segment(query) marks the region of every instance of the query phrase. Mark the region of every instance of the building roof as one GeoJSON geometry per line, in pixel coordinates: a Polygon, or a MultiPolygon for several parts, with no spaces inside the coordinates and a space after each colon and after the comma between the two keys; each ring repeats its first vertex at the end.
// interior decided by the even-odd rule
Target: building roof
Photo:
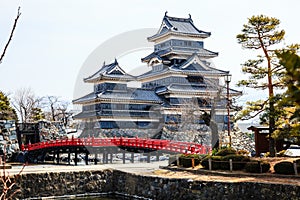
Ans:
{"type": "Polygon", "coordinates": [[[97,114],[95,110],[93,111],[87,111],[81,112],[73,116],[74,119],[78,119],[91,118],[97,116],[97,114]]]}
{"type": "Polygon", "coordinates": [[[103,100],[120,101],[141,101],[158,103],[162,103],[162,101],[160,97],[153,90],[137,88],[129,88],[125,91],[119,91],[121,90],[116,91],[112,90],[113,91],[106,91],[99,93],[96,94],[93,92],[78,99],[74,100],[73,101],[74,104],[82,104],[90,102],[94,102],[98,100],[103,100]]]}
{"type": "Polygon", "coordinates": [[[98,94],[98,98],[100,99],[104,99],[123,100],[142,101],[144,101],[149,102],[149,101],[153,102],[157,102],[161,103],[162,101],[159,96],[157,96],[155,92],[152,90],[137,88],[128,88],[127,91],[106,91],[98,94]]]}
{"type": "Polygon", "coordinates": [[[180,18],[167,16],[167,12],[166,12],[159,30],[156,34],[148,38],[149,41],[154,41],[159,38],[168,34],[177,34],[194,36],[202,38],[206,38],[210,36],[212,34],[209,32],[207,32],[200,30],[195,26],[191,17],[189,14],[189,18],[180,18]]]}
{"type": "Polygon", "coordinates": [[[74,104],[79,104],[87,102],[95,101],[97,97],[97,95],[93,92],[90,93],[84,96],[74,100],[73,101],[74,104]]]}
{"type": "Polygon", "coordinates": [[[217,89],[209,86],[205,84],[183,84],[173,83],[167,86],[158,87],[156,90],[156,93],[159,94],[171,92],[177,92],[194,93],[204,93],[217,92],[217,89]]]}
{"type": "MultiPolygon", "coordinates": [[[[229,96],[241,96],[243,94],[242,91],[237,90],[229,88],[229,96]]],[[[222,94],[223,96],[227,95],[227,89],[228,88],[224,87],[222,89],[222,94]]]]}
{"type": "Polygon", "coordinates": [[[137,79],[141,79],[149,77],[163,74],[172,72],[177,73],[192,74],[196,74],[208,76],[223,76],[230,73],[228,72],[230,71],[226,71],[211,67],[204,61],[200,59],[196,52],[192,56],[180,65],[173,65],[169,67],[168,66],[159,71],[156,71],[152,70],[138,76],[137,79]]]}
{"type": "Polygon", "coordinates": [[[182,47],[169,47],[169,48],[152,52],[152,53],[141,59],[142,62],[149,62],[151,59],[156,57],[161,59],[164,60],[161,58],[170,54],[176,54],[180,55],[185,54],[190,54],[188,55],[196,54],[199,56],[207,58],[212,58],[218,56],[218,53],[203,48],[201,49],[197,48],[197,49],[182,47]]]}
{"type": "Polygon", "coordinates": [[[170,69],[175,71],[194,72],[198,72],[201,74],[206,75],[211,74],[222,75],[229,74],[229,71],[226,71],[211,67],[204,61],[200,59],[196,52],[192,56],[180,65],[172,65],[170,69]]]}
{"type": "Polygon", "coordinates": [[[103,79],[113,79],[129,81],[135,80],[135,77],[126,73],[119,65],[116,59],[115,60],[113,63],[106,65],[105,66],[105,62],[103,65],[97,72],[90,76],[84,79],[84,82],[94,82],[103,79]]]}

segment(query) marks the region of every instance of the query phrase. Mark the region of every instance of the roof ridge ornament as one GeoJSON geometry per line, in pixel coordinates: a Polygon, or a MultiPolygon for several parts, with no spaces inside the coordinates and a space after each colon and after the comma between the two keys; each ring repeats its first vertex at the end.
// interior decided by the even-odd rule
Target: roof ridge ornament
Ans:
{"type": "Polygon", "coordinates": [[[193,21],[191,17],[191,14],[189,14],[189,18],[188,18],[192,23],[193,21]]]}
{"type": "Polygon", "coordinates": [[[165,11],[165,15],[167,18],[167,15],[168,11],[165,11]]]}
{"type": "Polygon", "coordinates": [[[115,62],[113,63],[118,64],[117,59],[115,57],[115,62]]]}

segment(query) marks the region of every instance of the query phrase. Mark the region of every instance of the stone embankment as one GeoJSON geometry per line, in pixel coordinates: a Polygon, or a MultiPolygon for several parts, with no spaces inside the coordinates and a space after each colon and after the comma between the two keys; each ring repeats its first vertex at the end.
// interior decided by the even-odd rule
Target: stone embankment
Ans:
{"type": "Polygon", "coordinates": [[[137,174],[117,170],[107,169],[101,170],[62,172],[27,173],[23,174],[18,178],[17,183],[22,192],[15,197],[21,199],[31,198],[42,199],[41,197],[57,196],[81,194],[92,193],[106,193],[124,195],[129,196],[142,197],[142,199],[162,199],[166,200],[187,199],[275,199],[287,200],[294,199],[300,199],[300,185],[250,182],[227,182],[215,180],[205,181],[182,177],[178,178],[173,178],[163,177],[155,175],[137,174]]]}

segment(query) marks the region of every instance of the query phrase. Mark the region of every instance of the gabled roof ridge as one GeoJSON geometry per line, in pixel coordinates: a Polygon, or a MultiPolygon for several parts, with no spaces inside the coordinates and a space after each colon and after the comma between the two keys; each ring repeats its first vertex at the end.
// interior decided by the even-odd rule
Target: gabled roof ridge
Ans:
{"type": "Polygon", "coordinates": [[[153,41],[158,38],[168,34],[185,34],[190,35],[196,37],[208,38],[211,34],[210,32],[203,31],[198,29],[194,24],[190,14],[189,13],[189,18],[183,18],[167,16],[167,11],[164,16],[160,27],[157,33],[147,38],[149,41],[153,41]],[[165,26],[166,26],[167,31],[162,31],[165,26]],[[178,25],[178,27],[174,26],[174,23],[178,25]]]}
{"type": "Polygon", "coordinates": [[[181,66],[178,68],[183,69],[185,68],[181,68],[191,62],[194,58],[198,58],[199,61],[204,64],[204,67],[207,68],[218,71],[226,73],[229,73],[229,71],[226,71],[222,70],[212,67],[209,66],[202,62],[202,61],[199,57],[196,52],[192,55],[192,56],[183,63],[182,62],[181,66]]]}
{"type": "Polygon", "coordinates": [[[185,18],[175,17],[169,16],[165,14],[164,18],[176,21],[192,22],[194,21],[191,19],[191,15],[189,15],[189,18],[185,18]]]}
{"type": "Polygon", "coordinates": [[[173,17],[167,15],[167,13],[165,13],[164,20],[165,18],[172,27],[172,23],[170,22],[169,21],[169,20],[181,22],[190,22],[193,27],[194,28],[199,32],[207,34],[210,36],[211,34],[211,32],[203,31],[204,30],[199,30],[194,24],[190,14],[189,13],[189,18],[185,18],[173,17]]]}
{"type": "Polygon", "coordinates": [[[116,58],[115,61],[111,63],[106,65],[105,62],[104,62],[102,66],[97,72],[86,78],[84,78],[84,81],[86,81],[90,79],[96,78],[96,76],[102,76],[111,75],[108,73],[112,72],[115,67],[117,67],[121,72],[123,74],[119,76],[128,76],[135,79],[135,76],[128,74],[119,64],[116,58]]]}

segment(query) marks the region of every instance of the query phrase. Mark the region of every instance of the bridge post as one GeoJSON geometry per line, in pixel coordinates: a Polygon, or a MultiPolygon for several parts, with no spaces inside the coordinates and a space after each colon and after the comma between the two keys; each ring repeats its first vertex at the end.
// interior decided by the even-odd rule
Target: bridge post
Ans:
{"type": "Polygon", "coordinates": [[[156,151],[156,161],[159,161],[159,153],[160,152],[156,151]]]}
{"type": "Polygon", "coordinates": [[[75,166],[77,166],[77,162],[78,156],[77,148],[75,148],[75,159],[74,157],[75,161],[74,159],[75,166]]]}
{"type": "Polygon", "coordinates": [[[106,150],[105,152],[105,164],[108,164],[108,156],[109,154],[106,150]]]}
{"type": "Polygon", "coordinates": [[[132,152],[131,155],[131,163],[134,163],[134,152],[132,152]]]}
{"type": "Polygon", "coordinates": [[[114,153],[110,152],[110,163],[112,163],[113,159],[113,154],[114,153]]]}
{"type": "Polygon", "coordinates": [[[103,152],[103,156],[102,159],[103,157],[102,161],[103,159],[103,164],[105,164],[106,160],[105,162],[106,158],[106,151],[103,152]]]}
{"type": "Polygon", "coordinates": [[[149,151],[147,154],[147,163],[150,163],[151,157],[151,153],[149,151]]]}
{"type": "Polygon", "coordinates": [[[87,152],[86,151],[85,158],[85,164],[88,165],[88,157],[89,153],[87,152]]]}
{"type": "Polygon", "coordinates": [[[68,165],[72,164],[71,163],[71,155],[70,150],[69,148],[68,155],[68,165]]]}
{"type": "Polygon", "coordinates": [[[122,155],[123,163],[124,165],[125,163],[125,149],[122,149],[123,157],[122,155]]]}
{"type": "Polygon", "coordinates": [[[56,154],[57,158],[56,159],[58,165],[60,162],[59,157],[60,159],[59,155],[59,151],[57,151],[57,156],[56,154]]]}
{"type": "Polygon", "coordinates": [[[97,165],[98,161],[98,155],[99,154],[95,153],[95,157],[94,164],[97,165]]]}
{"type": "Polygon", "coordinates": [[[55,164],[56,156],[55,152],[53,152],[53,164],[55,164]]]}

